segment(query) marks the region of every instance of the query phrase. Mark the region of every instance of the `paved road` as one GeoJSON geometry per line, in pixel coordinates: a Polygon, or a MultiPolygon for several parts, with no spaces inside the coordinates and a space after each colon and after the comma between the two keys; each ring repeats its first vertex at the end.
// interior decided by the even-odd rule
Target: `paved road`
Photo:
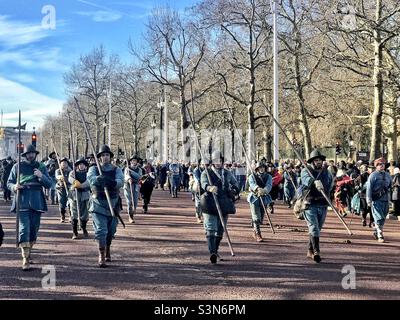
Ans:
{"type": "MultiPolygon", "coordinates": [[[[13,244],[15,238],[14,221],[3,201],[0,201],[0,220],[5,228],[6,234],[5,244],[0,249],[0,299],[170,299],[174,300],[189,299],[400,299],[400,221],[388,220],[385,229],[386,243],[380,244],[371,239],[372,230],[367,227],[362,227],[358,217],[354,218],[351,225],[354,235],[349,237],[335,215],[330,211],[323,233],[321,247],[323,262],[317,265],[306,257],[307,232],[304,222],[295,219],[289,210],[280,205],[271,217],[277,233],[272,235],[268,226],[263,226],[264,243],[257,243],[252,239],[249,208],[244,198],[238,203],[238,213],[230,219],[228,226],[236,256],[232,258],[226,240],[222,243],[221,254],[226,260],[214,265],[210,264],[203,228],[195,221],[193,206],[189,193],[181,193],[177,199],[171,199],[167,191],[155,191],[149,213],[137,215],[136,223],[125,228],[119,227],[112,249],[113,261],[108,269],[97,268],[97,246],[93,239],[93,229],[89,227],[90,239],[71,240],[70,224],[60,224],[56,206],[50,206],[50,211],[43,216],[39,239],[33,253],[34,269],[29,272],[23,272],[20,267],[20,254],[13,244]],[[56,286],[54,290],[42,288],[42,266],[53,265],[56,272],[56,286]],[[341,281],[348,273],[342,275],[342,268],[347,265],[354,266],[356,273],[356,289],[344,290],[341,281]]],[[[123,216],[126,221],[128,216],[123,211],[123,216]]],[[[350,224],[350,218],[345,219],[350,224]]]]}

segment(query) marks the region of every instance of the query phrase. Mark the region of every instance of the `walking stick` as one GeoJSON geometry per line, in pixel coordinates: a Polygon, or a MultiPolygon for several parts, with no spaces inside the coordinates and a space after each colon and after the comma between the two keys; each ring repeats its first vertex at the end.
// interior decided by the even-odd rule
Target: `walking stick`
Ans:
{"type": "MultiPolygon", "coordinates": [[[[74,97],[75,103],[76,101],[76,106],[81,118],[85,131],[91,147],[96,163],[99,175],[102,175],[102,172],[100,164],[98,159],[96,155],[96,150],[95,150],[93,141],[91,137],[82,111],[80,107],[79,102],[76,97],[74,97]]],[[[106,197],[112,217],[116,217],[112,204],[109,192],[107,187],[105,185],[104,189],[106,196],[106,197]]],[[[122,219],[120,215],[118,213],[117,217],[125,229],[125,224],[122,219]]]]}
{"type": "MultiPolygon", "coordinates": [[[[261,99],[257,96],[265,108],[268,114],[271,118],[274,121],[293,150],[298,158],[302,163],[304,167],[307,171],[310,176],[313,177],[313,176],[307,164],[293,145],[286,133],[281,126],[278,120],[276,120],[276,119],[272,113],[261,99]]],[[[321,193],[329,205],[342,223],[349,234],[349,235],[353,235],[352,231],[349,229],[347,225],[334,206],[329,198],[329,197],[325,192],[324,190],[320,190],[321,193]]]]}
{"type": "MultiPolygon", "coordinates": [[[[235,256],[232,245],[226,225],[224,221],[222,213],[217,196],[213,193],[212,193],[217,209],[220,220],[227,237],[228,244],[231,252],[231,256],[235,256]]],[[[188,115],[192,126],[196,142],[196,146],[198,147],[199,152],[202,159],[205,159],[204,154],[201,148],[198,136],[195,130],[195,128],[193,118],[190,112],[187,112],[188,115]]],[[[205,170],[209,183],[211,183],[211,180],[209,172],[207,166],[205,166],[205,170]]],[[[191,102],[193,107],[193,93],[192,91],[192,100],[191,102]]]]}
{"type": "MultiPolygon", "coordinates": [[[[70,116],[69,111],[68,114],[68,118],[69,132],[71,143],[71,147],[73,151],[72,153],[72,157],[73,165],[72,163],[74,175],[74,179],[76,178],[75,175],[76,175],[75,166],[75,153],[74,142],[72,132],[72,128],[70,116]]],[[[76,199],[76,203],[77,213],[79,218],[81,217],[80,210],[80,205],[78,199],[79,193],[77,189],[78,188],[74,188],[75,197],[76,199]]]]}
{"type": "Polygon", "coordinates": [[[19,109],[18,135],[18,148],[17,153],[18,151],[17,172],[17,186],[18,186],[16,194],[16,248],[20,247],[19,246],[19,233],[20,207],[20,172],[21,152],[21,144],[22,146],[21,137],[21,112],[19,109]]]}
{"type": "MultiPolygon", "coordinates": [[[[221,89],[220,84],[218,84],[220,91],[230,115],[233,124],[236,132],[236,136],[240,136],[240,139],[245,156],[247,165],[250,169],[254,178],[255,178],[255,173],[252,167],[251,168],[251,163],[242,138],[239,134],[238,131],[237,126],[227,100],[221,89]]],[[[262,196],[260,200],[264,211],[267,217],[272,233],[275,234],[275,231],[271,220],[267,210],[263,201],[262,196]]]]}

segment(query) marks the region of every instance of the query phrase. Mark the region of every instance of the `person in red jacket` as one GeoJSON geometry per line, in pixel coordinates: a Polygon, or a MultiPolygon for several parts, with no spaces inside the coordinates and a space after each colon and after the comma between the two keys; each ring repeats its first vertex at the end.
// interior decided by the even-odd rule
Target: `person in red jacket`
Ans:
{"type": "Polygon", "coordinates": [[[270,214],[274,214],[274,201],[278,199],[279,193],[279,189],[284,187],[283,186],[283,177],[275,167],[272,163],[267,163],[268,169],[267,173],[268,172],[272,177],[272,188],[270,194],[272,201],[268,206],[268,210],[270,214]]]}
{"type": "Polygon", "coordinates": [[[336,207],[341,215],[344,217],[347,215],[347,209],[350,209],[351,205],[350,206],[352,193],[353,184],[353,180],[348,176],[344,170],[339,169],[336,175],[336,186],[334,195],[335,203],[336,207]]]}

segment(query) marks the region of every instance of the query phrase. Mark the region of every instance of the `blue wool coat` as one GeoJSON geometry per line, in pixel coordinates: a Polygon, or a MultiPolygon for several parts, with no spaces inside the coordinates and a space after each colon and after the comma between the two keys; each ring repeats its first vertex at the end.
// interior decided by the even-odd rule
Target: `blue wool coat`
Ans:
{"type": "MultiPolygon", "coordinates": [[[[43,192],[43,188],[51,188],[52,182],[45,165],[36,161],[31,162],[25,161],[21,161],[21,179],[20,184],[26,188],[20,191],[20,211],[33,211],[44,212],[48,210],[45,197],[43,192]],[[40,170],[43,175],[40,179],[33,175],[33,171],[35,168],[40,170]],[[23,166],[26,169],[22,169],[23,166]]],[[[14,164],[7,182],[7,187],[16,194],[15,186],[17,183],[17,164],[14,164]]],[[[11,209],[11,213],[16,211],[16,197],[14,197],[11,209]]]]}

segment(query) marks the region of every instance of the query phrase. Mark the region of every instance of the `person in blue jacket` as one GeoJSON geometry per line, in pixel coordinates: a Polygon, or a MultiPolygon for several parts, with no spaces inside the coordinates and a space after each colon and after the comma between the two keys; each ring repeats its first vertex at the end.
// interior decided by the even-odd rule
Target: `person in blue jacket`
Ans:
{"type": "MultiPolygon", "coordinates": [[[[43,188],[47,189],[52,186],[52,181],[49,175],[46,167],[43,163],[36,160],[39,153],[33,145],[27,145],[25,152],[20,155],[25,159],[20,162],[20,184],[17,183],[17,164],[14,165],[9,176],[7,183],[8,188],[16,194],[20,189],[19,204],[19,229],[18,242],[21,249],[22,257],[22,270],[29,270],[31,261],[30,257],[32,249],[37,240],[39,230],[40,226],[41,214],[48,210],[44,193],[43,188]]],[[[16,196],[14,196],[11,212],[16,212],[16,196]]]]}
{"type": "Polygon", "coordinates": [[[223,168],[223,158],[220,152],[216,151],[212,155],[211,165],[202,172],[200,180],[201,182],[201,187],[206,193],[202,194],[203,202],[201,199],[202,212],[204,220],[204,227],[206,234],[207,242],[210,255],[210,260],[213,265],[217,262],[219,246],[224,234],[224,228],[219,215],[213,195],[216,195],[221,210],[225,226],[227,223],[229,214],[235,214],[236,211],[234,201],[234,197],[239,195],[239,187],[235,178],[231,172],[223,168]],[[208,180],[207,171],[210,176],[211,181],[208,180]]]}
{"type": "Polygon", "coordinates": [[[265,210],[272,201],[271,197],[269,194],[272,188],[272,176],[266,172],[266,166],[263,161],[255,165],[255,172],[249,175],[248,179],[249,181],[249,190],[250,192],[247,199],[250,205],[252,219],[253,235],[254,239],[258,242],[262,242],[263,240],[260,227],[263,222],[265,214],[265,210]]]}
{"type": "Polygon", "coordinates": [[[328,198],[333,186],[333,178],[331,174],[323,164],[326,159],[327,158],[316,149],[311,152],[310,157],[307,161],[310,165],[308,167],[312,175],[311,176],[305,167],[301,172],[301,183],[303,195],[306,195],[306,208],[304,214],[305,219],[307,223],[309,234],[309,248],[307,254],[307,256],[311,258],[317,263],[321,262],[320,249],[320,233],[326,219],[328,203],[323,195],[323,193],[328,196],[328,198]]]}
{"type": "Polygon", "coordinates": [[[383,234],[383,229],[385,222],[386,217],[389,211],[389,193],[392,182],[391,177],[389,173],[385,171],[386,160],[383,158],[379,158],[374,161],[374,165],[376,169],[369,177],[366,184],[366,198],[367,204],[371,209],[372,213],[375,223],[375,230],[373,234],[375,239],[382,243],[385,242],[383,234]]]}
{"type": "Polygon", "coordinates": [[[118,167],[111,164],[111,159],[114,155],[107,145],[103,145],[97,155],[100,160],[102,175],[100,175],[97,166],[90,167],[87,176],[90,186],[92,192],[89,207],[89,212],[92,217],[95,234],[95,238],[98,242],[99,254],[98,264],[100,268],[107,267],[106,262],[111,262],[111,255],[110,250],[111,244],[117,229],[118,220],[117,216],[119,215],[121,205],[120,202],[119,192],[124,183],[124,176],[122,170],[118,167]],[[105,186],[109,193],[112,207],[115,215],[112,215],[109,204],[106,197],[105,190],[105,186]]]}
{"type": "Polygon", "coordinates": [[[140,185],[139,183],[144,173],[142,169],[139,164],[139,157],[135,155],[129,159],[129,166],[125,167],[124,178],[124,193],[126,200],[128,208],[129,222],[134,223],[135,222],[134,217],[136,213],[140,191],[140,185]],[[133,194],[133,199],[131,198],[133,194]]]}

